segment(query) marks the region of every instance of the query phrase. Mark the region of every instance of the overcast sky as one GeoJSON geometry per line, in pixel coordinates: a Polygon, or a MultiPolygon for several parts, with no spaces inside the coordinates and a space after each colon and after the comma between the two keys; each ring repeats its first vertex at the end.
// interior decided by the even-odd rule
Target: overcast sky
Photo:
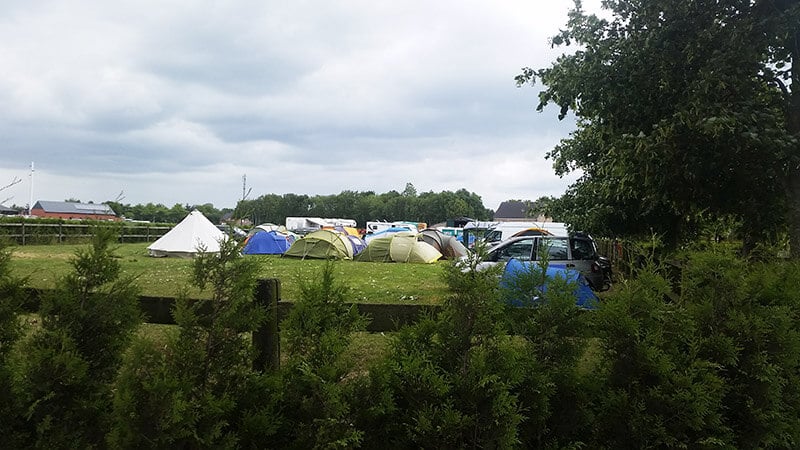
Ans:
{"type": "MultiPolygon", "coordinates": [[[[23,180],[0,194],[7,204],[27,205],[32,192],[34,201],[76,199],[99,202],[121,198],[122,203],[213,204],[218,208],[233,207],[242,196],[243,174],[252,199],[265,194],[336,194],[344,190],[387,192],[412,182],[418,192],[466,189],[481,196],[486,207],[495,209],[502,200],[560,196],[577,175],[559,179],[543,155],[575,128],[573,120],[558,121],[555,110],[536,113],[538,87],[517,88],[513,80],[522,67],[546,68],[564,49],[551,49],[547,40],[565,25],[572,0],[399,1],[147,0],[125,1],[79,0],[48,1],[4,0],[0,12],[0,185],[23,180]],[[32,184],[30,162],[36,164],[32,184]]],[[[597,1],[585,2],[589,11],[597,1]]]]}

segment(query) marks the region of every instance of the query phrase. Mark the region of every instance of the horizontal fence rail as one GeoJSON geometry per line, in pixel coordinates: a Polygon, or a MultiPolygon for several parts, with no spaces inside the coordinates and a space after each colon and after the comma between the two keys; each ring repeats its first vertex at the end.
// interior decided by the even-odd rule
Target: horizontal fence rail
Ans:
{"type": "MultiPolygon", "coordinates": [[[[280,344],[279,323],[287,317],[293,306],[292,302],[280,301],[280,281],[276,279],[260,279],[257,284],[253,300],[267,309],[269,319],[257,330],[253,332],[253,342],[255,353],[253,365],[260,370],[270,370],[279,368],[280,354],[280,344]]],[[[358,311],[370,319],[365,331],[374,332],[391,332],[414,323],[422,317],[439,312],[442,307],[434,305],[373,304],[351,303],[357,307],[358,311]]],[[[160,324],[175,324],[173,313],[177,298],[167,297],[139,296],[139,302],[145,323],[160,324]]],[[[31,313],[39,312],[40,299],[50,291],[30,288],[28,292],[27,301],[24,309],[31,313]]],[[[201,299],[187,299],[191,302],[209,301],[201,299]]]]}
{"type": "MultiPolygon", "coordinates": [[[[9,240],[19,245],[43,244],[76,242],[84,242],[93,236],[92,230],[99,225],[75,223],[38,223],[22,222],[20,223],[0,223],[0,238],[9,240]]],[[[116,224],[108,225],[119,229],[119,242],[151,242],[166,234],[171,228],[170,226],[146,224],[130,224],[126,223],[121,225],[116,224]]]]}

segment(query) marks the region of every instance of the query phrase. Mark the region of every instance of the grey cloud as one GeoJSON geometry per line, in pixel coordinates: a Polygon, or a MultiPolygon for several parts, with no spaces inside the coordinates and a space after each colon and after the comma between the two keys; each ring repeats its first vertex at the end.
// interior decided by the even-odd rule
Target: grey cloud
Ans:
{"type": "Polygon", "coordinates": [[[0,152],[6,169],[25,167],[33,160],[42,165],[39,193],[59,199],[66,192],[100,201],[87,190],[126,190],[128,201],[197,202],[230,206],[235,202],[238,180],[246,171],[258,192],[335,193],[345,189],[374,190],[402,189],[409,180],[421,191],[466,188],[487,199],[539,197],[538,192],[562,191],[570,180],[559,180],[542,156],[575,126],[570,121],[558,122],[554,114],[535,112],[537,88],[516,89],[513,78],[522,66],[545,66],[555,55],[545,40],[565,20],[568,4],[517,1],[496,3],[471,2],[270,1],[178,2],[77,0],[66,2],[4,4],[0,32],[5,47],[0,52],[0,152]],[[457,164],[450,172],[428,170],[432,160],[451,160],[457,164]],[[81,183],[86,171],[98,174],[98,183],[81,183]],[[374,168],[392,168],[374,176],[374,168]]]}

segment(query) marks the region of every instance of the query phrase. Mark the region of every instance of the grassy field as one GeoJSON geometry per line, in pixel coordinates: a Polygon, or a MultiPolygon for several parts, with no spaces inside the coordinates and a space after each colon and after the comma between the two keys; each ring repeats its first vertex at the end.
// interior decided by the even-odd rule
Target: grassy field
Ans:
{"type": "MultiPolygon", "coordinates": [[[[396,303],[439,304],[447,293],[441,274],[446,261],[430,264],[406,264],[341,261],[336,264],[337,279],[352,288],[352,302],[369,303],[396,303]]],[[[176,296],[181,289],[187,289],[191,297],[202,298],[206,295],[190,285],[193,261],[188,259],[160,258],[149,257],[146,249],[147,243],[119,244],[115,253],[119,256],[124,273],[135,276],[144,296],[176,296]]],[[[87,245],[35,245],[10,247],[12,254],[12,270],[15,275],[28,277],[28,286],[39,288],[52,288],[57,280],[70,271],[69,262],[78,248],[87,248],[87,245]]],[[[304,260],[267,255],[247,255],[258,262],[261,276],[265,278],[279,278],[282,285],[282,299],[290,301],[298,297],[300,280],[313,278],[318,274],[325,261],[317,260],[304,260]]]]}

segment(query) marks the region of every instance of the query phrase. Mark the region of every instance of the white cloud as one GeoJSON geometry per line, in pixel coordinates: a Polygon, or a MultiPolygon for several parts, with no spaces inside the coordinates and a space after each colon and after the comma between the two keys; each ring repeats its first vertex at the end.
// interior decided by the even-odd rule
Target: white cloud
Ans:
{"type": "Polygon", "coordinates": [[[413,183],[419,192],[466,189],[482,196],[487,207],[494,208],[504,199],[559,195],[574,178],[558,179],[544,156],[573,125],[558,122],[553,112],[535,113],[537,88],[516,89],[513,78],[523,66],[545,67],[562,51],[550,48],[547,39],[563,25],[572,2],[499,1],[377,2],[364,0],[279,2],[238,0],[229,2],[53,0],[46,2],[15,2],[0,7],[0,130],[1,182],[16,175],[25,181],[11,188],[14,204],[27,204],[30,186],[27,168],[35,160],[34,201],[73,198],[97,201],[113,199],[123,190],[129,203],[213,203],[218,207],[233,206],[241,195],[241,176],[246,173],[254,196],[270,193],[332,194],[346,189],[383,192],[413,183]]]}

